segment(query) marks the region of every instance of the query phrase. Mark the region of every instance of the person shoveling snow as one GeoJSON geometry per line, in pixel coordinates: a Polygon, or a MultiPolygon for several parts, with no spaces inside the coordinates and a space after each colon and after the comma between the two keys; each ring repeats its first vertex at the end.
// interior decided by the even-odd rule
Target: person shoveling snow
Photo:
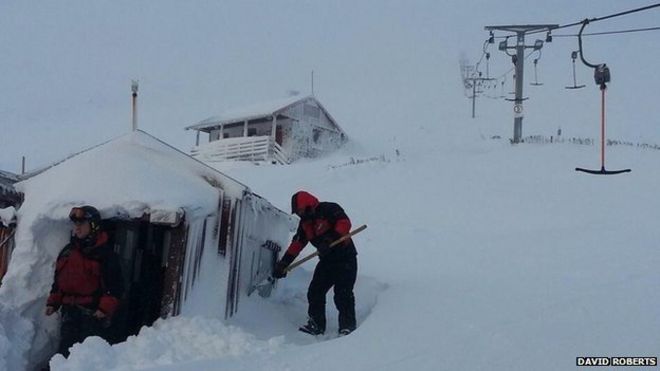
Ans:
{"type": "Polygon", "coordinates": [[[349,233],[351,228],[351,221],[339,204],[328,202],[320,202],[316,197],[305,191],[299,191],[293,195],[291,200],[292,212],[300,217],[298,229],[283,257],[277,262],[273,276],[278,279],[286,276],[289,267],[309,241],[317,248],[319,260],[308,289],[308,322],[299,328],[300,331],[314,335],[322,335],[325,331],[326,325],[325,300],[327,292],[334,286],[334,301],[339,313],[339,335],[347,335],[356,329],[355,300],[353,290],[357,274],[357,252],[351,237],[333,245],[333,243],[349,233]]]}

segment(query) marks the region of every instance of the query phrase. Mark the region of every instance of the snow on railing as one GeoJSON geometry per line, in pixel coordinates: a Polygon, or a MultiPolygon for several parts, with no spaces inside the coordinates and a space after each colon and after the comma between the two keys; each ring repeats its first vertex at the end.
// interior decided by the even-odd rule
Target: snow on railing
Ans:
{"type": "Polygon", "coordinates": [[[275,141],[271,136],[253,136],[249,137],[225,138],[195,147],[191,151],[191,155],[199,160],[209,162],[215,162],[232,160],[255,161],[275,161],[281,164],[287,164],[290,162],[284,150],[275,141]]]}
{"type": "Polygon", "coordinates": [[[271,138],[272,152],[272,156],[278,163],[283,164],[289,164],[290,162],[289,158],[288,157],[285,153],[285,152],[278,143],[271,138]]]}

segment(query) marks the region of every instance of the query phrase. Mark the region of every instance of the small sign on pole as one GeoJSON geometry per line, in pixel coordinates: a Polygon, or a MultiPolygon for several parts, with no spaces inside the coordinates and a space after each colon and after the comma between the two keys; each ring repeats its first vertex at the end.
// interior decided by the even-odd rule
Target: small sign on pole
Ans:
{"type": "Polygon", "coordinates": [[[519,118],[519,117],[523,117],[523,108],[522,104],[518,103],[516,104],[514,104],[513,109],[514,113],[514,117],[519,118]]]}

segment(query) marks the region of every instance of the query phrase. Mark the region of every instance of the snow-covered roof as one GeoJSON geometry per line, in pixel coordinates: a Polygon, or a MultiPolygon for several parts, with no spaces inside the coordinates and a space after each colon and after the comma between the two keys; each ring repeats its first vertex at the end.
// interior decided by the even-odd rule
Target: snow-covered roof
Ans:
{"type": "Polygon", "coordinates": [[[0,196],[14,196],[18,194],[13,185],[15,183],[18,181],[18,176],[12,173],[5,171],[0,170],[0,196]]]}
{"type": "Polygon", "coordinates": [[[188,212],[208,214],[217,209],[218,185],[227,194],[240,199],[248,187],[144,132],[138,130],[81,152],[48,168],[41,173],[16,184],[16,188],[25,193],[26,201],[23,207],[37,205],[46,210],[40,210],[54,218],[66,216],[71,206],[75,204],[88,204],[96,206],[105,218],[117,216],[139,217],[145,214],[168,212],[175,212],[182,209],[188,212]]]}
{"type": "Polygon", "coordinates": [[[309,100],[314,101],[335,125],[341,130],[332,117],[325,109],[315,97],[311,96],[296,96],[264,102],[243,107],[235,108],[227,110],[218,115],[210,117],[190,126],[186,127],[186,130],[196,130],[205,131],[204,129],[212,128],[222,124],[226,124],[252,120],[267,117],[271,117],[276,114],[282,114],[283,111],[296,104],[309,100]]]}
{"type": "Polygon", "coordinates": [[[10,206],[11,207],[4,208],[0,208],[0,226],[8,226],[14,223],[16,219],[16,210],[14,207],[10,206]]]}
{"type": "Polygon", "coordinates": [[[9,181],[14,182],[18,181],[18,175],[15,174],[7,171],[0,170],[0,181],[5,180],[9,181]]]}
{"type": "Polygon", "coordinates": [[[271,116],[282,111],[291,106],[311,97],[292,96],[291,97],[253,104],[246,106],[229,109],[218,115],[210,117],[186,128],[186,130],[198,130],[222,124],[237,122],[271,116]]]}

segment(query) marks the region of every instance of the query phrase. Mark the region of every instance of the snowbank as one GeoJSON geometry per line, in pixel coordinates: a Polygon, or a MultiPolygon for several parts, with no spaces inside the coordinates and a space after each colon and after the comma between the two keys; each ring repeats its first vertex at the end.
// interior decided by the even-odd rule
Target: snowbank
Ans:
{"type": "Polygon", "coordinates": [[[19,223],[15,239],[16,245],[9,268],[0,291],[0,355],[7,369],[19,370],[31,367],[52,352],[53,340],[57,338],[57,316],[46,317],[43,313],[46,298],[50,289],[56,256],[68,240],[70,228],[68,214],[71,207],[86,204],[97,206],[103,217],[135,218],[152,213],[160,218],[184,210],[188,223],[194,223],[215,212],[219,199],[218,189],[212,185],[220,185],[227,194],[239,199],[248,188],[145,133],[137,131],[82,152],[17,185],[18,189],[25,194],[25,201],[18,212],[19,223]],[[12,343],[11,347],[3,347],[7,343],[12,343]]]}
{"type": "MultiPolygon", "coordinates": [[[[419,137],[417,150],[409,143],[401,147],[401,159],[385,154],[385,160],[352,162],[339,155],[289,166],[227,166],[228,171],[277,204],[286,205],[291,194],[299,189],[313,190],[320,198],[340,202],[355,223],[368,223],[369,229],[355,238],[358,252],[360,278],[366,275],[387,284],[372,310],[359,320],[358,330],[346,338],[320,342],[295,336],[295,328],[305,317],[306,280],[288,276],[274,296],[281,299],[281,307],[262,304],[260,310],[279,313],[268,320],[245,318],[239,326],[257,335],[267,326],[271,335],[285,334],[285,343],[306,346],[302,348],[283,348],[266,360],[245,356],[233,363],[201,361],[184,367],[201,369],[352,370],[563,370],[575,368],[575,356],[596,354],[657,356],[660,298],[657,294],[659,256],[657,218],[660,200],[654,196],[660,183],[657,152],[608,147],[609,168],[632,167],[631,174],[607,177],[578,174],[573,168],[599,165],[598,147],[563,144],[510,146],[507,140],[454,144],[440,140],[439,130],[428,128],[428,138],[419,137]]],[[[365,301],[365,292],[356,292],[357,304],[365,301]]],[[[332,294],[328,294],[328,314],[333,313],[332,294]]],[[[375,153],[352,154],[359,159],[381,154],[375,153]]],[[[313,263],[302,267],[305,271],[313,269],[313,263]]],[[[157,370],[175,370],[175,365],[157,370]]]]}
{"type": "MultiPolygon", "coordinates": [[[[253,295],[242,303],[244,309],[226,324],[200,317],[173,319],[160,323],[156,329],[145,330],[130,343],[112,346],[91,339],[75,348],[71,360],[53,359],[54,369],[81,370],[94,366],[87,358],[120,370],[141,367],[159,370],[195,369],[278,370],[450,370],[561,370],[575,368],[575,356],[598,354],[608,356],[628,355],[657,356],[659,327],[657,283],[660,279],[657,218],[660,201],[655,195],[660,184],[657,153],[626,148],[607,148],[610,168],[633,167],[630,174],[603,178],[574,172],[574,166],[598,165],[598,148],[565,144],[512,146],[504,142],[439,143],[441,130],[428,129],[418,143],[400,141],[400,158],[384,152],[350,154],[357,158],[380,158],[373,161],[350,161],[346,153],[290,166],[228,166],[229,172],[278,205],[287,205],[291,194],[300,189],[311,190],[322,199],[340,202],[356,225],[366,223],[370,228],[355,238],[358,250],[359,272],[356,294],[359,328],[348,337],[333,338],[335,322],[332,294],[328,294],[329,336],[320,341],[295,331],[305,318],[306,289],[314,265],[311,261],[279,283],[274,296],[266,301],[253,295]],[[197,333],[209,343],[191,347],[170,337],[173,333],[197,345],[197,333]],[[219,357],[209,356],[209,345],[215,348],[219,357]]],[[[18,364],[11,351],[28,345],[7,345],[7,339],[29,343],[36,324],[30,316],[1,309],[0,350],[9,369],[18,364]]]]}
{"type": "Polygon", "coordinates": [[[11,224],[15,223],[16,217],[16,211],[14,207],[10,206],[11,207],[4,208],[0,208],[0,224],[5,226],[9,226],[11,224]]]}
{"type": "MultiPolygon", "coordinates": [[[[328,330],[326,336],[311,337],[296,330],[298,326],[306,321],[307,300],[305,294],[312,273],[304,269],[297,269],[291,273],[287,279],[279,282],[271,298],[264,299],[254,295],[245,300],[240,311],[227,322],[203,316],[188,317],[180,316],[157,321],[152,328],[143,327],[139,334],[128,338],[126,342],[111,346],[98,337],[88,339],[72,348],[71,356],[67,359],[57,355],[50,361],[51,370],[83,371],[94,370],[163,369],[169,367],[173,369],[234,369],[238,367],[246,370],[263,368],[246,366],[245,358],[267,362],[277,354],[306,352],[300,347],[336,339],[337,329],[337,315],[333,308],[328,312],[328,330]],[[184,362],[195,362],[192,367],[183,366],[184,362]]],[[[359,276],[355,292],[359,299],[356,306],[358,323],[364,322],[376,305],[378,297],[387,286],[369,277],[359,276]]],[[[265,368],[280,369],[269,366],[265,368]]]]}
{"type": "Polygon", "coordinates": [[[257,353],[274,353],[283,346],[283,337],[276,337],[266,341],[260,340],[237,327],[225,325],[219,320],[200,317],[176,317],[166,320],[159,320],[151,327],[143,327],[138,336],[131,336],[123,343],[112,346],[99,337],[88,338],[84,342],[73,347],[69,358],[65,359],[60,355],[56,355],[50,362],[51,370],[127,370],[149,368],[185,362],[215,359],[234,358],[257,353]]]}

